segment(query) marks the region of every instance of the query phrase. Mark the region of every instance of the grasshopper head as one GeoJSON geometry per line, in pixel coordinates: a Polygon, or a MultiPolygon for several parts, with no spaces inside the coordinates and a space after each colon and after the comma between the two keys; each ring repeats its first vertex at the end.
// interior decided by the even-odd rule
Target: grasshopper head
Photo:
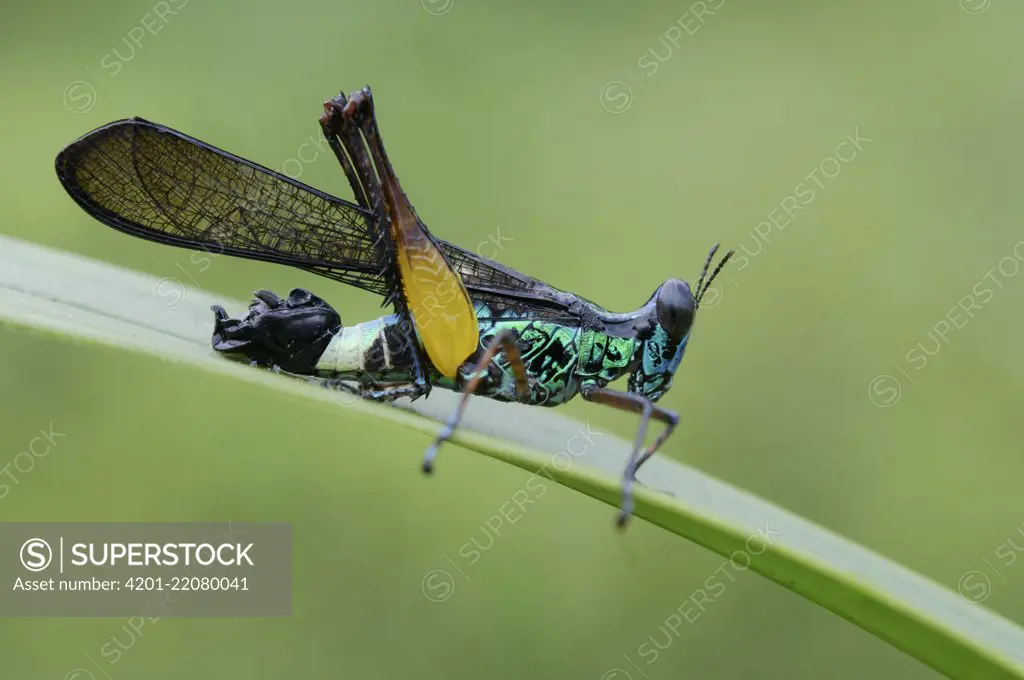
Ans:
{"type": "Polygon", "coordinates": [[[688,284],[680,279],[669,279],[662,284],[654,295],[654,322],[652,330],[641,337],[639,350],[640,360],[636,368],[629,376],[628,391],[642,394],[653,401],[657,400],[670,388],[673,376],[682,359],[696,312],[697,302],[688,284]]]}
{"type": "Polygon", "coordinates": [[[667,279],[654,294],[655,309],[653,329],[641,340],[639,363],[629,378],[629,391],[642,394],[656,402],[671,386],[672,379],[684,355],[699,304],[711,283],[732,255],[733,250],[726,254],[709,277],[705,279],[711,261],[718,247],[717,243],[710,251],[696,287],[696,293],[692,292],[689,284],[679,279],[667,279]]]}

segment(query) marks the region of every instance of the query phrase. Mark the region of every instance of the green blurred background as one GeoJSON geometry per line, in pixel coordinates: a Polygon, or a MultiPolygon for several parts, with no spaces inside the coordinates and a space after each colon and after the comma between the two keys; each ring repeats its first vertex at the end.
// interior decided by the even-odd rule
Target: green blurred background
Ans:
{"type": "MultiPolygon", "coordinates": [[[[1024,281],[1012,249],[1022,238],[1023,5],[1003,0],[880,2],[508,2],[403,0],[371,3],[107,0],[93,4],[39,1],[0,8],[1,232],[162,276],[189,277],[205,290],[240,299],[256,288],[310,287],[354,322],[377,316],[376,298],[289,268],[220,258],[201,272],[182,251],[134,240],[93,222],[61,191],[52,160],[63,145],[108,120],[139,114],[346,197],[345,179],[330,154],[301,146],[315,136],[322,99],[371,83],[389,152],[417,209],[438,236],[472,247],[501,230],[503,262],[619,310],[633,309],[670,275],[693,279],[711,242],[720,241],[745,255],[723,279],[665,404],[682,412],[683,424],[664,452],[814,520],[953,588],[967,571],[982,570],[992,584],[983,604],[1024,625],[1024,561],[1008,562],[1024,542],[1020,343],[1024,281]],[[867,140],[852,159],[850,147],[835,148],[858,131],[867,140]],[[801,206],[787,225],[779,206],[791,195],[801,206]],[[949,312],[972,293],[978,302],[971,315],[949,312]]],[[[557,487],[496,539],[483,527],[529,475],[457,449],[428,484],[417,471],[426,436],[350,413],[147,358],[2,327],[0,334],[0,465],[6,465],[48,424],[66,437],[0,500],[3,521],[278,520],[294,524],[294,616],[276,620],[163,620],[147,626],[115,665],[98,654],[113,639],[132,641],[122,620],[8,620],[0,624],[4,677],[59,679],[96,658],[109,678],[621,678],[701,677],[930,678],[936,673],[843,620],[752,573],[743,574],[650,665],[636,650],[652,636],[665,646],[664,622],[721,564],[723,558],[640,522],[619,536],[609,507],[557,487]],[[442,604],[424,598],[420,582],[474,539],[487,548],[442,604]]],[[[636,419],[575,401],[564,412],[629,438],[636,419]]]]}

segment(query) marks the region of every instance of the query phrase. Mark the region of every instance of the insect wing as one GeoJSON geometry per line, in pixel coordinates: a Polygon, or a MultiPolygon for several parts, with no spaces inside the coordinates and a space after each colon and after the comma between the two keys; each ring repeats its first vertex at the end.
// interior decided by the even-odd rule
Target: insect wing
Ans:
{"type": "Polygon", "coordinates": [[[475,350],[473,306],[466,301],[466,290],[495,309],[515,308],[526,314],[571,321],[577,316],[568,310],[565,295],[538,280],[426,233],[414,215],[402,220],[404,228],[388,235],[368,212],[355,205],[160,124],[136,118],[112,122],[90,132],[66,147],[56,158],[56,172],[66,191],[87,213],[108,226],[137,237],[173,246],[294,266],[384,296],[393,290],[391,264],[378,247],[381,236],[406,245],[399,261],[411,310],[418,312],[425,337],[435,348],[429,355],[452,376],[458,359],[445,357],[445,344],[453,357],[464,351],[463,360],[475,350]],[[436,337],[426,324],[448,329],[436,337]]]}
{"type": "Polygon", "coordinates": [[[56,169],[64,188],[85,211],[106,225],[138,237],[170,245],[291,265],[312,271],[382,294],[388,287],[380,275],[382,265],[374,247],[378,232],[372,217],[354,205],[163,126],[137,118],[113,122],[91,132],[69,145],[57,156],[56,169]]]}

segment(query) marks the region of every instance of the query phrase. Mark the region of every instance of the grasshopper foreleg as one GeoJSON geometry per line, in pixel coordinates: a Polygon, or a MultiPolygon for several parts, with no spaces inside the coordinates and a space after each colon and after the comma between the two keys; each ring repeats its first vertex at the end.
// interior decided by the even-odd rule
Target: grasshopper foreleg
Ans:
{"type": "Polygon", "coordinates": [[[616,521],[620,528],[624,527],[632,514],[634,505],[633,490],[638,469],[655,453],[671,434],[678,423],[678,414],[658,406],[648,398],[640,394],[616,391],[598,387],[586,387],[581,390],[582,397],[589,401],[640,414],[641,418],[634,445],[623,474],[622,491],[622,504],[616,521]],[[651,419],[664,423],[666,427],[649,447],[642,449],[649,423],[651,419]]]}

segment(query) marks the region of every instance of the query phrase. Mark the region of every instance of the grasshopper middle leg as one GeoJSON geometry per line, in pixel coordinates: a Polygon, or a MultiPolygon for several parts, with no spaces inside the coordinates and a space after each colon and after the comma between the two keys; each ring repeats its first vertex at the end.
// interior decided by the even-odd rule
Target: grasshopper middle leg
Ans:
{"type": "Polygon", "coordinates": [[[472,378],[467,382],[462,391],[462,396],[457,407],[427,450],[422,463],[423,471],[428,474],[432,472],[435,459],[440,445],[451,437],[460,421],[470,397],[478,387],[483,372],[494,359],[498,352],[502,351],[512,368],[515,377],[517,398],[522,402],[529,396],[529,388],[526,370],[516,343],[517,335],[512,331],[505,329],[496,334],[490,342],[485,352],[476,363],[473,369],[472,378]]]}

